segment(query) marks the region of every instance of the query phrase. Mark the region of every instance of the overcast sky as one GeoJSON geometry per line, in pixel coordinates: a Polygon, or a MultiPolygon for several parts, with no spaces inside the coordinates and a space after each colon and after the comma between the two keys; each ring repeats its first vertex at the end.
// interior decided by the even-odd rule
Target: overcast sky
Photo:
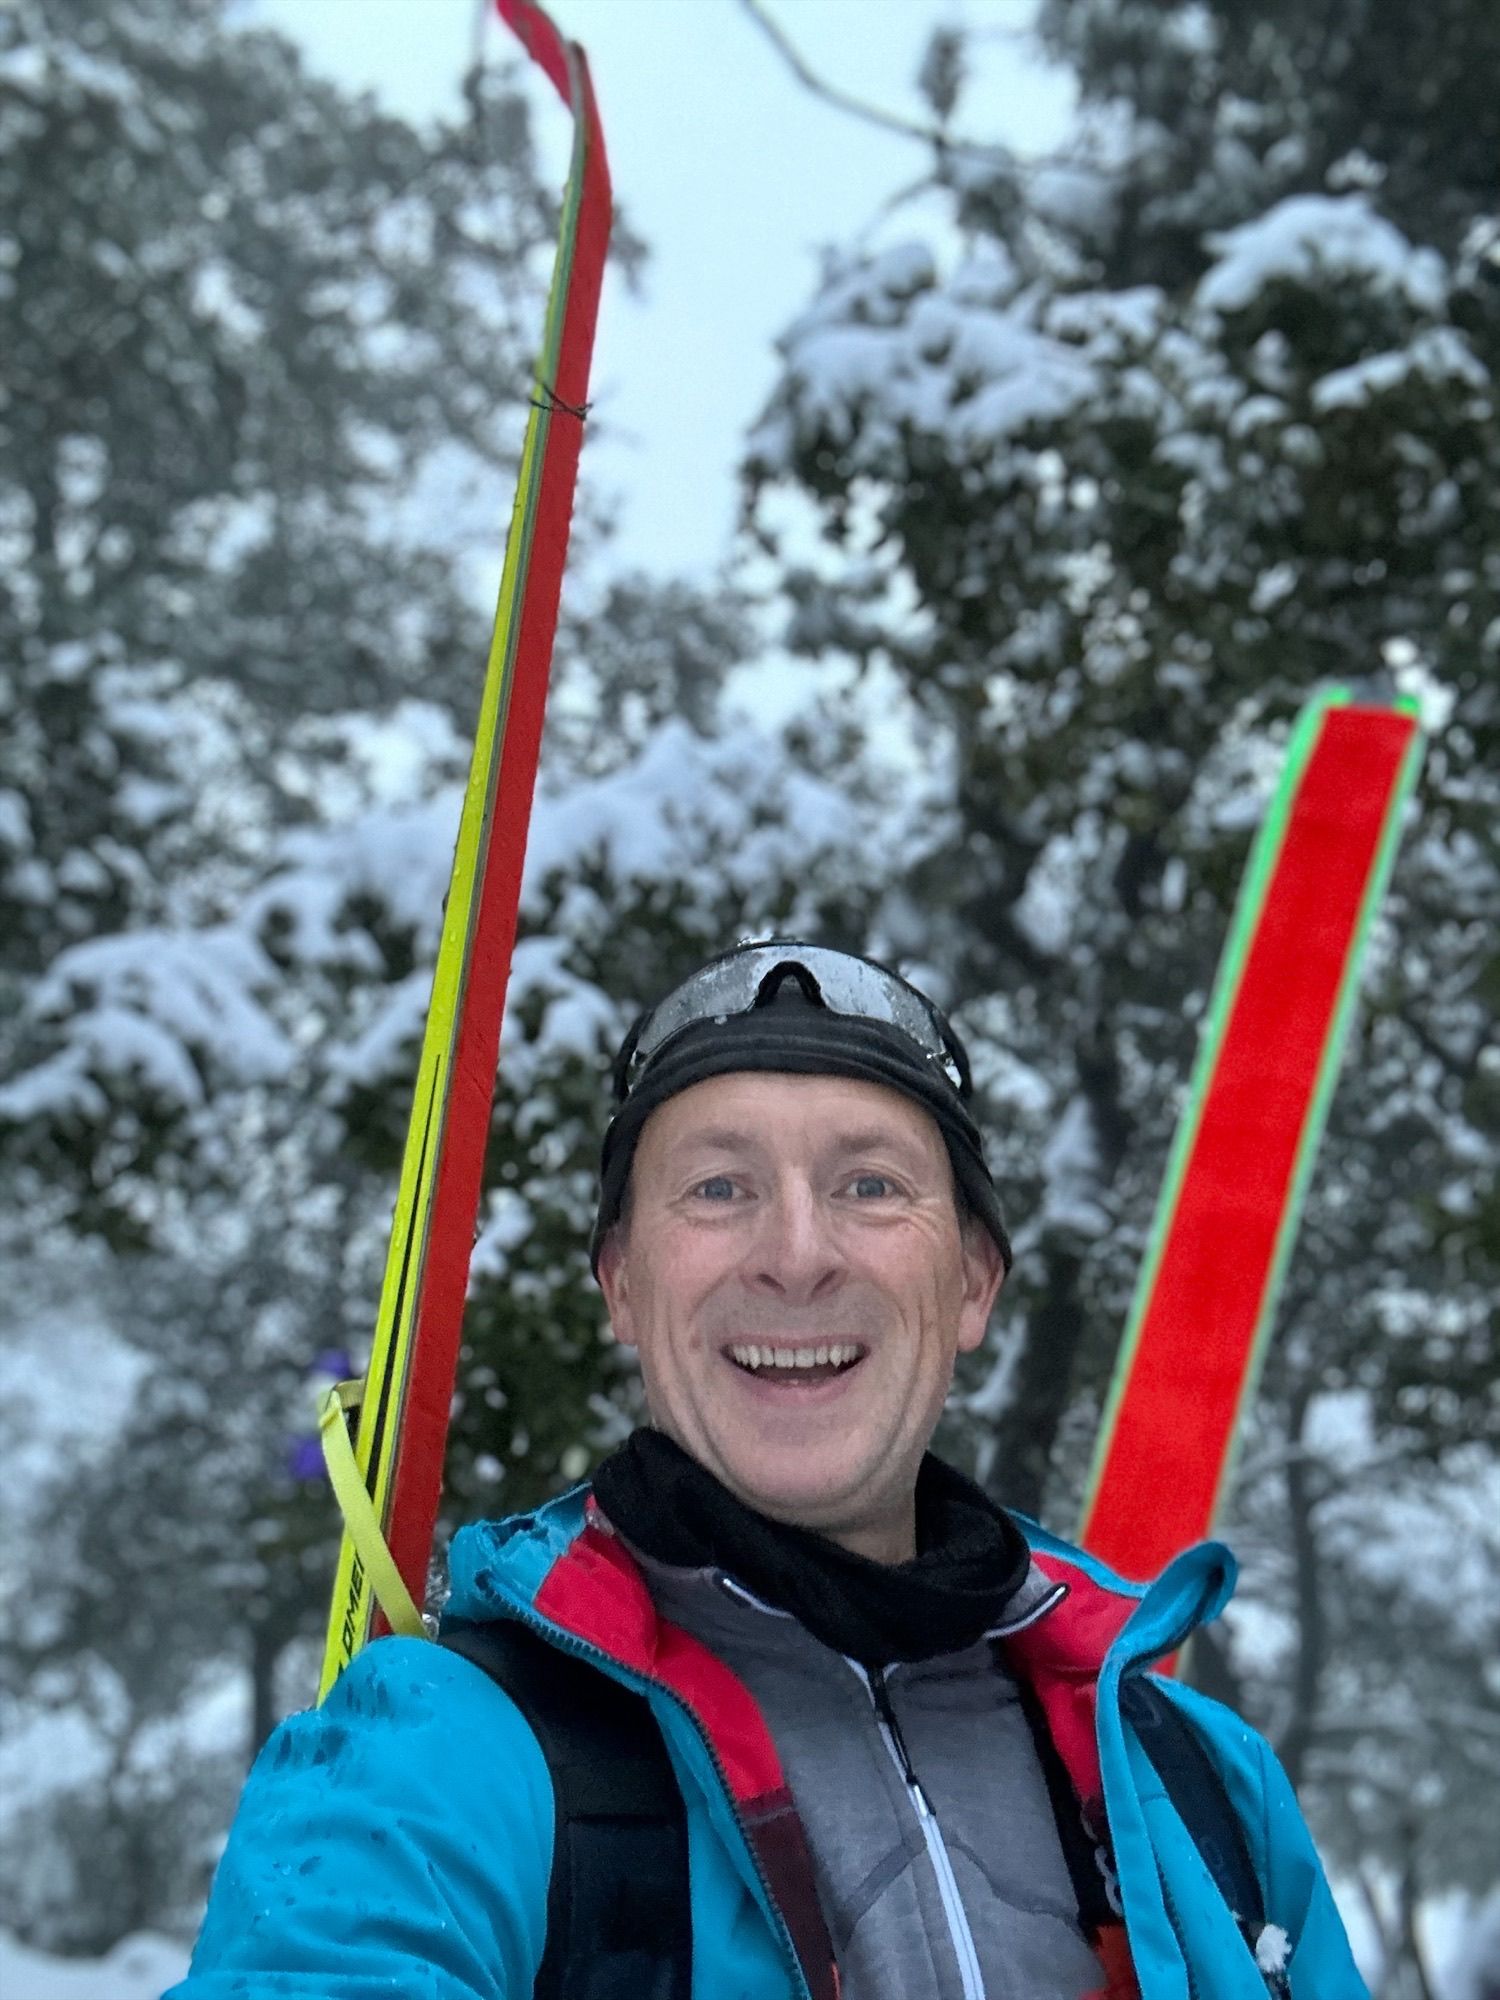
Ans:
{"type": "MultiPolygon", "coordinates": [[[[551,0],[554,19],[587,50],[596,85],[618,204],[652,251],[641,298],[632,298],[616,275],[607,282],[594,365],[595,394],[616,435],[597,445],[589,476],[621,496],[617,556],[662,574],[707,571],[726,552],[736,508],[735,467],[742,440],[774,380],[776,337],[814,292],[821,246],[849,243],[889,196],[921,174],[927,155],[920,145],[852,118],[807,92],[737,0],[551,0]]],[[[965,22],[976,34],[980,67],[957,122],[962,129],[1035,151],[1055,143],[1070,104],[1066,80],[1028,60],[1019,35],[1033,8],[1024,0],[768,0],[769,9],[818,73],[868,101],[918,117],[923,111],[912,82],[930,32],[940,22],[965,22]]],[[[240,15],[262,18],[301,42],[312,64],[352,88],[367,88],[415,119],[452,107],[481,13],[475,0],[242,0],[240,15]]],[[[567,116],[537,72],[534,99],[555,136],[558,177],[566,170],[567,116]]],[[[512,38],[495,22],[488,49],[509,54],[512,38]]]]}

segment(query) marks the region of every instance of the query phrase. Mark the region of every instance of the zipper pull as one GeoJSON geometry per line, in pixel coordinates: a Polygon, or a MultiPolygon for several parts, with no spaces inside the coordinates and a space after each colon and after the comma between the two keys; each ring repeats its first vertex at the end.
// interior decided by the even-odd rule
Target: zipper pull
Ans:
{"type": "Polygon", "coordinates": [[[884,1669],[872,1668],[869,1673],[869,1684],[877,1714],[896,1751],[904,1781],[914,1797],[920,1814],[929,1820],[933,1817],[932,1810],[914,1767],[890,1699],[884,1669]]]}

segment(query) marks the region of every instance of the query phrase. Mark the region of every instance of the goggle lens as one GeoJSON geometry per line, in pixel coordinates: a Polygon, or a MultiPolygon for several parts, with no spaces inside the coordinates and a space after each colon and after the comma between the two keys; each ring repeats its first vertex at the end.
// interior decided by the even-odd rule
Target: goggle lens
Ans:
{"type": "Polygon", "coordinates": [[[625,1056],[617,1083],[623,1098],[641,1068],[678,1034],[698,1023],[749,1013],[757,1005],[768,977],[787,967],[805,988],[810,981],[821,1003],[832,1013],[878,1022],[899,1029],[928,1057],[942,1065],[951,1083],[964,1094],[968,1086],[967,1069],[942,1018],[932,1004],[900,978],[868,960],[822,947],[774,941],[741,949],[707,965],[662,1000],[643,1021],[625,1056]]]}

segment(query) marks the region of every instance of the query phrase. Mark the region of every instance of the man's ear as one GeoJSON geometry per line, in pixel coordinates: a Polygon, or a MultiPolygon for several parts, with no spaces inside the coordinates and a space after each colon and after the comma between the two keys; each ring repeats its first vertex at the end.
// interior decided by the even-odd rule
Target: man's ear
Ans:
{"type": "Polygon", "coordinates": [[[598,1265],[598,1280],[605,1299],[614,1336],[621,1344],[632,1347],[637,1345],[631,1313],[625,1251],[624,1231],[618,1220],[608,1230],[600,1247],[598,1265]]]}
{"type": "Polygon", "coordinates": [[[990,1315],[1005,1278],[1004,1262],[998,1244],[976,1215],[966,1215],[961,1225],[961,1251],[964,1275],[964,1297],[960,1315],[958,1351],[969,1352],[978,1348],[984,1337],[990,1315]]]}

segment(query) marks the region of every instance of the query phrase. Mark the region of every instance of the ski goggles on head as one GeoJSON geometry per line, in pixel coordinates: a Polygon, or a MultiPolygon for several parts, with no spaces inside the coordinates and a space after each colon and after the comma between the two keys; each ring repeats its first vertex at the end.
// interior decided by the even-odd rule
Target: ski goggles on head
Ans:
{"type": "Polygon", "coordinates": [[[806,1001],[836,1015],[896,1030],[908,1040],[962,1099],[970,1096],[971,1078],[966,1053],[941,1011],[909,982],[871,959],[821,946],[776,939],[743,945],[711,961],[639,1018],[619,1053],[612,1076],[616,1100],[623,1105],[648,1066],[672,1041],[691,1028],[749,1014],[773,1002],[786,980],[795,981],[806,1001]]]}

